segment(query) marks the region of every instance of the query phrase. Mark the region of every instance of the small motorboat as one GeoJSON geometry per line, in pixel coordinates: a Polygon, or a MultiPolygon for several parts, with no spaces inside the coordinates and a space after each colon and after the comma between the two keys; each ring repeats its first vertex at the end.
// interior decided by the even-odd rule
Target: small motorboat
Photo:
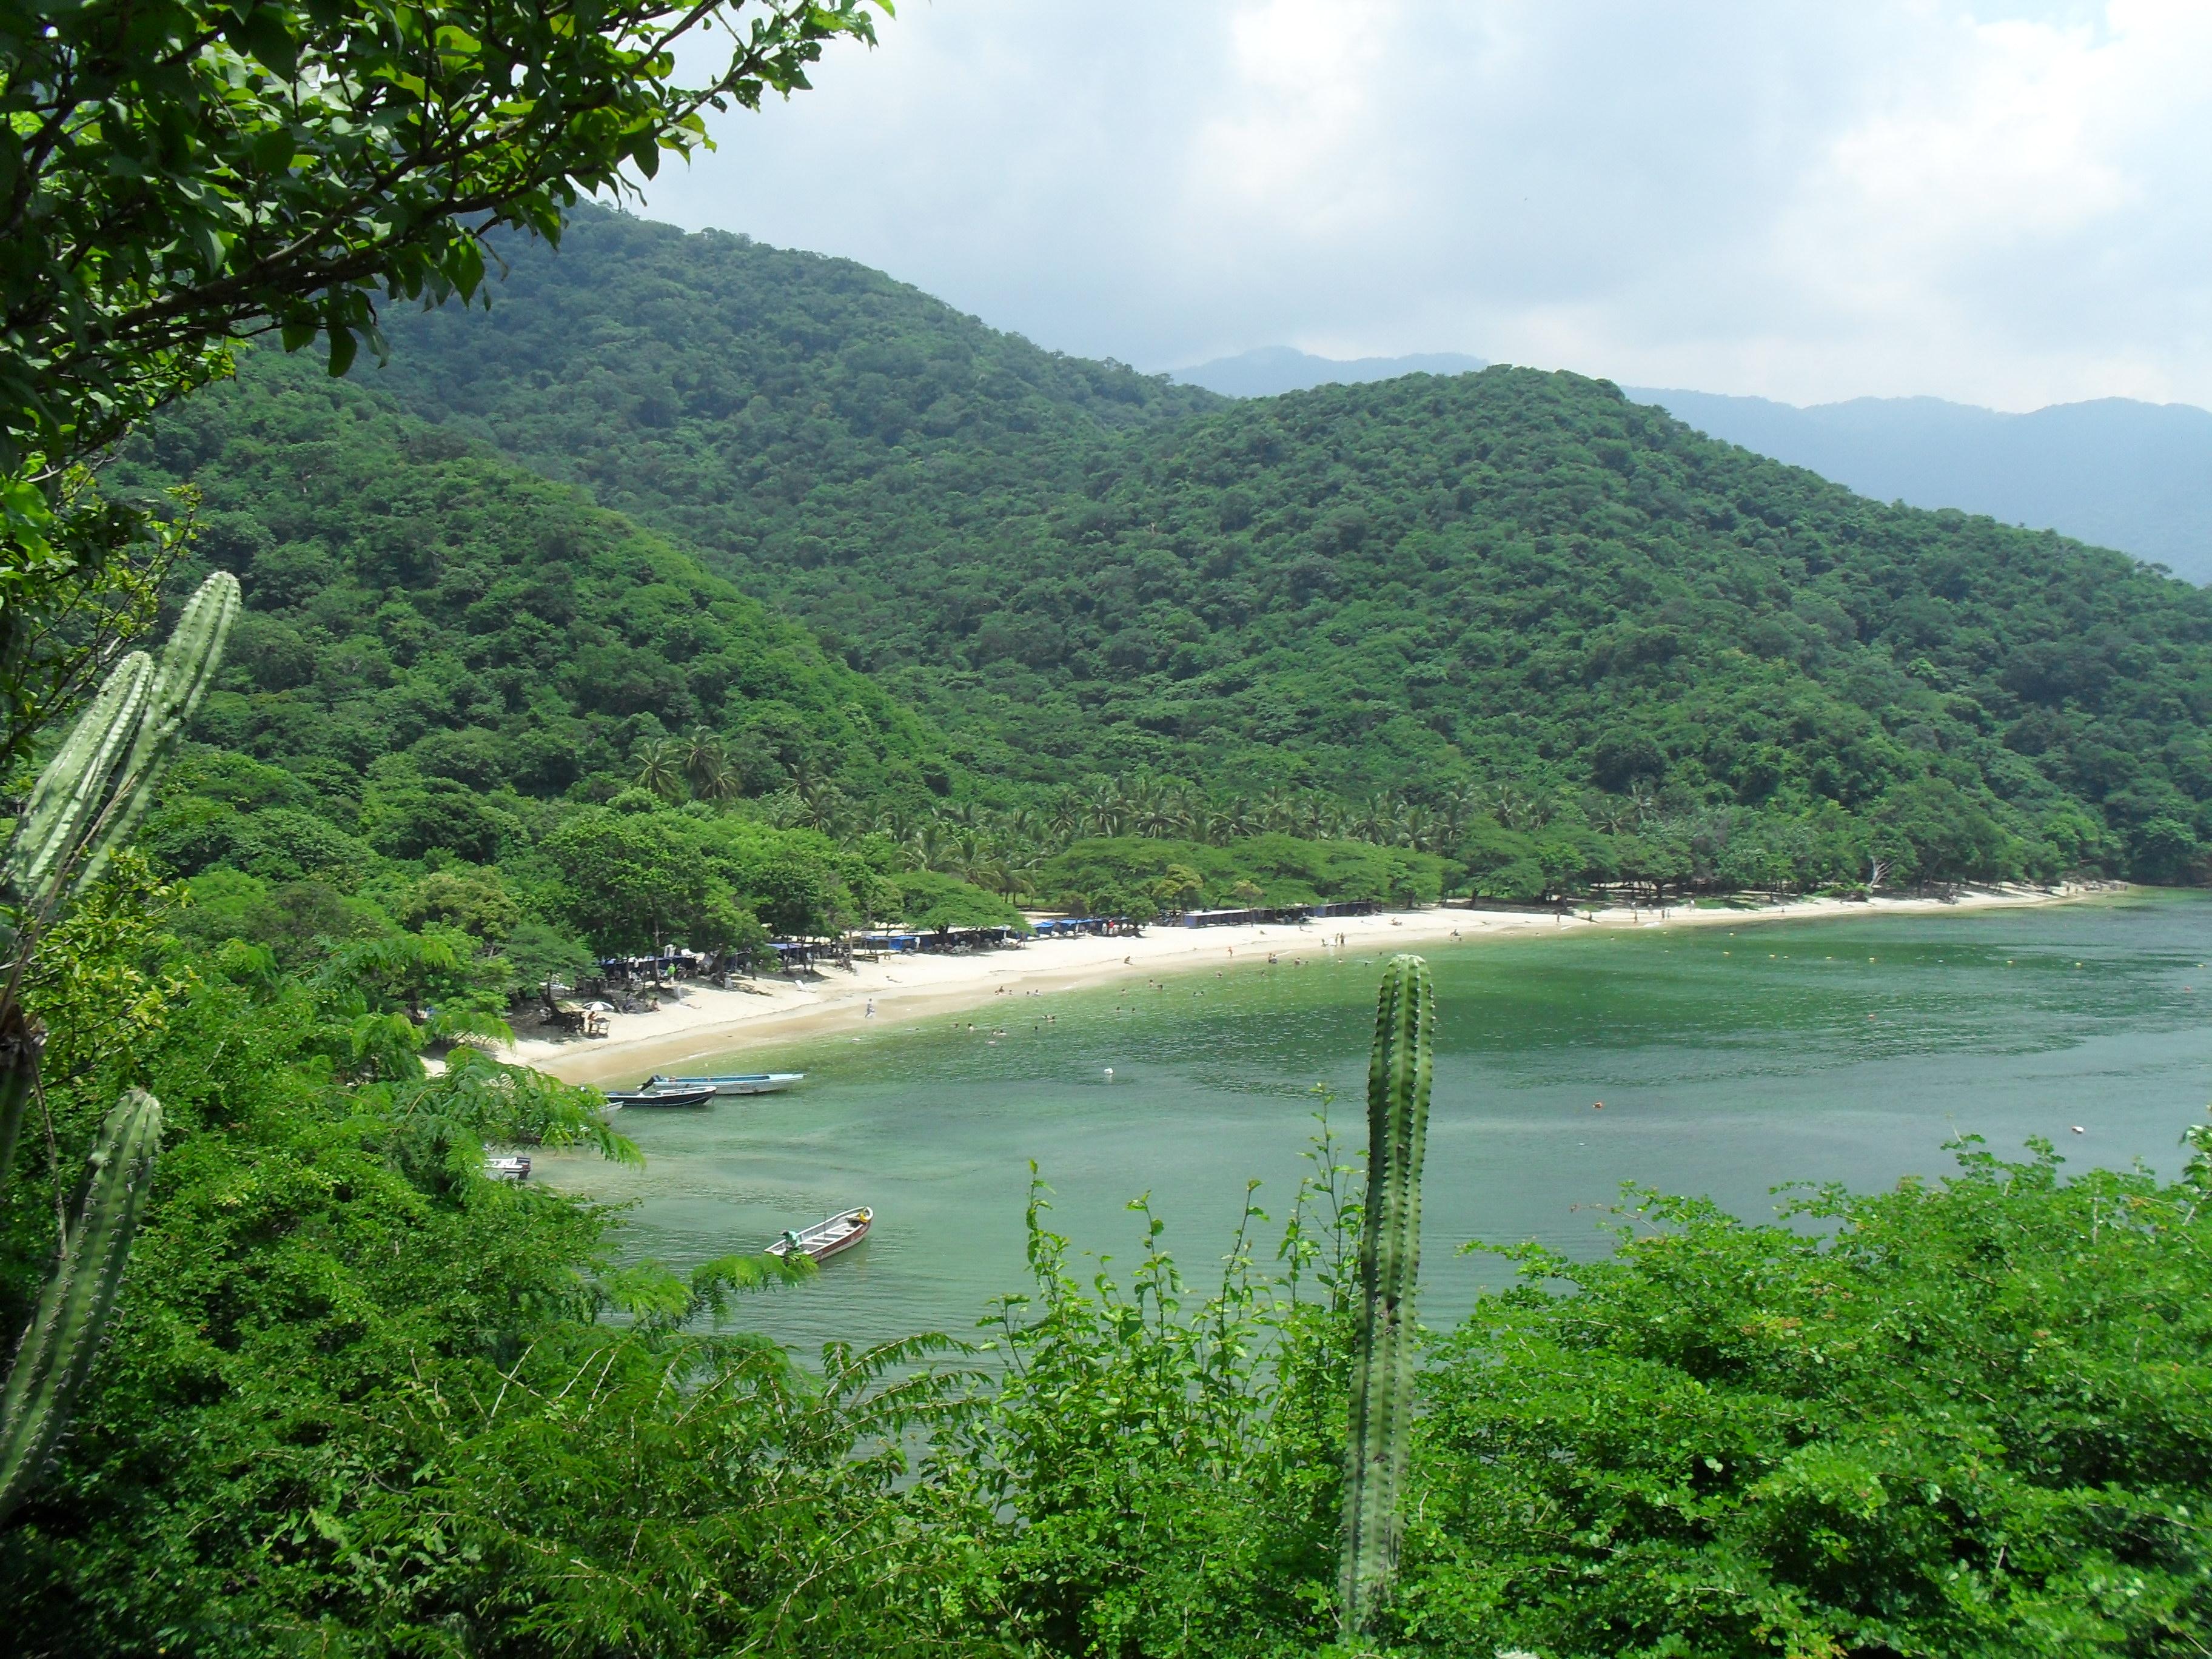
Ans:
{"type": "Polygon", "coordinates": [[[619,1109],[642,1108],[684,1108],[703,1107],[714,1100],[715,1091],[706,1087],[674,1087],[650,1081],[647,1085],[638,1090],[606,1091],[605,1097],[610,1107],[619,1109]]]}
{"type": "Polygon", "coordinates": [[[719,1095],[756,1095],[784,1091],[803,1080],[805,1073],[750,1073],[674,1078],[658,1075],[647,1079],[645,1088],[706,1088],[719,1095]]]}
{"type": "Polygon", "coordinates": [[[782,1258],[793,1249],[819,1262],[860,1243],[868,1233],[873,1218],[872,1208],[861,1206],[797,1231],[788,1231],[765,1248],[767,1254],[782,1258]]]}
{"type": "Polygon", "coordinates": [[[489,1155],[484,1161],[484,1173],[489,1179],[514,1182],[526,1182],[529,1177],[532,1162],[526,1154],[489,1155]]]}

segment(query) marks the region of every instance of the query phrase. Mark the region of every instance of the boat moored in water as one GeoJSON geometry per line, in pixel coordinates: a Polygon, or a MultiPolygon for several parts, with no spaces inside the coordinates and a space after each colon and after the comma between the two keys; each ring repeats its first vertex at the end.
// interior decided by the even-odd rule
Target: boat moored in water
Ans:
{"type": "Polygon", "coordinates": [[[484,1161],[484,1174],[491,1179],[515,1182],[526,1182],[529,1177],[532,1167],[530,1156],[520,1154],[488,1155],[484,1161]]]}
{"type": "Polygon", "coordinates": [[[768,1255],[782,1257],[794,1249],[817,1261],[854,1246],[866,1236],[873,1221],[872,1210],[862,1206],[835,1216],[805,1229],[787,1232],[765,1248],[768,1255]]]}
{"type": "Polygon", "coordinates": [[[719,1095],[750,1095],[781,1092],[804,1080],[805,1073],[791,1073],[727,1074],[678,1078],[657,1075],[647,1079],[643,1087],[692,1089],[704,1087],[719,1095]]]}
{"type": "Polygon", "coordinates": [[[714,1098],[715,1091],[704,1087],[676,1087],[653,1083],[638,1090],[605,1091],[605,1097],[610,1107],[617,1109],[632,1108],[684,1108],[704,1107],[714,1098]]]}

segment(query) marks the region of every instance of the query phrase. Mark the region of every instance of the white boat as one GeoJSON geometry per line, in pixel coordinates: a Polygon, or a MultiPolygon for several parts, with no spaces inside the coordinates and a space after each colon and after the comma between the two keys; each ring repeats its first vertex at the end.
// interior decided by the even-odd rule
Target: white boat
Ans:
{"type": "Polygon", "coordinates": [[[872,1208],[861,1206],[830,1218],[802,1230],[789,1231],[766,1247],[766,1253],[781,1258],[794,1248],[817,1261],[856,1245],[866,1236],[873,1219],[872,1208]]]}
{"type": "Polygon", "coordinates": [[[484,1161],[484,1172],[490,1179],[516,1182],[526,1182],[529,1177],[532,1162],[526,1154],[489,1155],[484,1161]]]}
{"type": "Polygon", "coordinates": [[[710,1088],[716,1095],[753,1095],[781,1092],[804,1080],[805,1073],[758,1073],[685,1077],[668,1077],[657,1074],[647,1080],[643,1089],[653,1090],[710,1088]]]}

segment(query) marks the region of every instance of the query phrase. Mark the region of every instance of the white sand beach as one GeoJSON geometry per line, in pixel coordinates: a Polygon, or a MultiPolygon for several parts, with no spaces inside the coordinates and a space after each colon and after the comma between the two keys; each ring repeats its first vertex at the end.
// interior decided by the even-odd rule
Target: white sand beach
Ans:
{"type": "Polygon", "coordinates": [[[1665,915],[1625,908],[1578,911],[1563,919],[1549,913],[1439,908],[1320,920],[1308,924],[1199,928],[1154,925],[1141,938],[1042,939],[988,952],[888,957],[794,980],[764,978],[734,991],[686,985],[679,999],[647,1012],[611,1015],[607,1036],[588,1039],[532,1032],[520,1036],[507,1056],[569,1081],[629,1086],[650,1073],[671,1071],[766,1043],[988,1006],[1006,997],[1044,996],[1110,982],[1278,959],[1279,964],[1324,962],[1340,951],[1358,957],[1443,942],[1566,934],[1580,929],[1710,926],[1912,912],[1935,913],[2047,904],[2124,890],[2118,883],[2055,888],[2011,886],[1969,889],[1949,899],[1881,898],[1861,902],[1812,898],[1753,908],[1669,907],[1665,915]]]}

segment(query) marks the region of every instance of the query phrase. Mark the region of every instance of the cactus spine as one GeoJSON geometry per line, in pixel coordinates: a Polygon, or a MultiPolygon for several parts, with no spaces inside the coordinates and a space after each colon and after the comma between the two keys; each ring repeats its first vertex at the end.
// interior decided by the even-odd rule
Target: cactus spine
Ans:
{"type": "Polygon", "coordinates": [[[1435,994],[1429,970],[1420,957],[1399,954],[1388,966],[1381,987],[1369,1082],[1369,1161],[1359,1254],[1360,1304],[1347,1429],[1340,1584],[1341,1635],[1348,1642],[1370,1632],[1395,1570],[1401,1530],[1396,1499],[1407,1470],[1414,1378],[1413,1300],[1419,1267],[1420,1182],[1433,1065],[1435,994]]]}
{"type": "MultiPolygon", "coordinates": [[[[0,1190],[4,1190],[27,1104],[37,1092],[44,1033],[20,1004],[20,982],[41,924],[98,877],[110,856],[140,821],[217,665],[240,600],[235,578],[221,573],[207,580],[187,605],[158,665],[143,652],[119,661],[32,788],[0,866],[0,926],[9,961],[0,981],[0,1190]]],[[[153,1097],[133,1088],[112,1109],[94,1146],[74,1208],[65,1212],[57,1261],[0,1389],[0,1522],[5,1522],[38,1479],[69,1422],[116,1302],[158,1150],[161,1111],[153,1097]]]]}

